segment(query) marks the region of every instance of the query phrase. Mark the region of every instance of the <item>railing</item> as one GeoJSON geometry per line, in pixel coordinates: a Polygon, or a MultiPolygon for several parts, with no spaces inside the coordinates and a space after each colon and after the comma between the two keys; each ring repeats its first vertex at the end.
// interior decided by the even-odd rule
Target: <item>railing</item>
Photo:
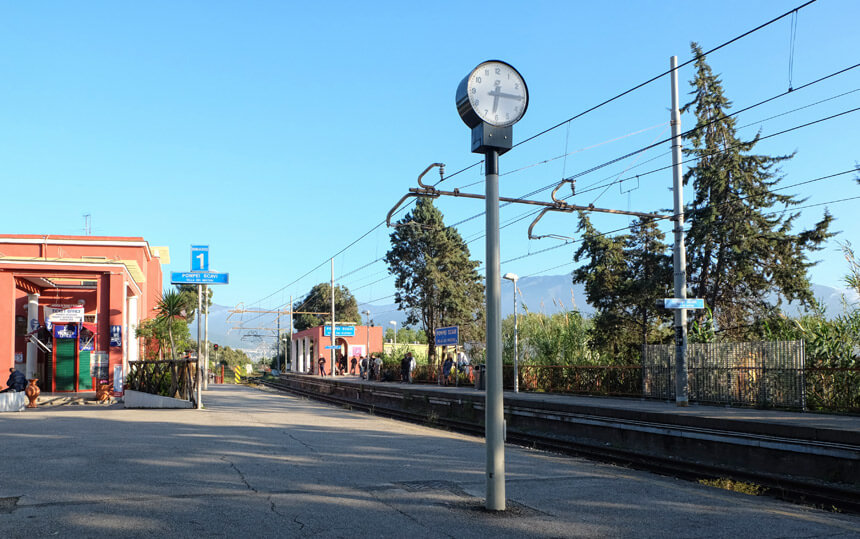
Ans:
{"type": "Polygon", "coordinates": [[[194,402],[196,398],[196,361],[187,360],[139,361],[129,362],[129,373],[127,379],[128,389],[158,395],[187,400],[194,402]]]}

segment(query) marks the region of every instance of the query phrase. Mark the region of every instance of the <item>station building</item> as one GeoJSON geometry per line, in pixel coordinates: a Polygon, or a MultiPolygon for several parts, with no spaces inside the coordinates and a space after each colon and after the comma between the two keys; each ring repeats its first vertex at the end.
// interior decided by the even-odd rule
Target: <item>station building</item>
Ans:
{"type": "MultiPolygon", "coordinates": [[[[325,348],[332,345],[330,333],[326,335],[325,326],[317,326],[294,333],[291,340],[291,357],[296,358],[291,364],[291,371],[296,372],[314,374],[318,374],[318,367],[317,360],[323,355],[326,359],[326,370],[331,374],[331,350],[325,348]]],[[[372,354],[381,354],[383,350],[383,328],[379,326],[347,326],[354,327],[354,336],[335,336],[336,352],[346,357],[348,361],[353,357],[359,358],[372,354]]],[[[336,329],[340,330],[344,327],[338,324],[336,329]]]]}
{"type": "Polygon", "coordinates": [[[108,380],[116,392],[122,390],[122,381],[128,370],[128,362],[140,359],[142,342],[134,335],[140,321],[152,317],[161,293],[163,264],[169,263],[169,250],[165,247],[152,247],[141,237],[59,236],[39,235],[0,235],[0,379],[0,383],[5,382],[10,366],[20,370],[29,378],[37,378],[43,392],[69,392],[90,391],[99,380],[108,380]]]}

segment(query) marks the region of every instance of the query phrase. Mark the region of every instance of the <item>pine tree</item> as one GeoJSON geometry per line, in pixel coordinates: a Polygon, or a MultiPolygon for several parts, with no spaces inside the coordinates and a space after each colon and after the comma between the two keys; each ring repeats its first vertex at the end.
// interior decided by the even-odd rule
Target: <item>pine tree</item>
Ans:
{"type": "Polygon", "coordinates": [[[587,261],[573,272],[573,281],[584,284],[588,302],[596,309],[591,339],[598,348],[607,352],[615,359],[631,359],[637,356],[642,344],[662,340],[669,318],[665,311],[657,308],[656,301],[670,292],[672,280],[669,247],[664,242],[664,235],[652,220],[636,220],[631,227],[631,234],[610,237],[597,231],[586,214],[581,212],[578,230],[582,235],[582,244],[573,257],[575,261],[587,261]]]}
{"type": "Polygon", "coordinates": [[[435,328],[460,325],[460,342],[478,338],[482,335],[484,288],[481,277],[476,269],[480,263],[470,259],[469,249],[456,229],[444,225],[443,215],[434,205],[431,199],[420,198],[414,209],[401,219],[390,236],[391,248],[386,255],[389,272],[395,276],[396,299],[399,309],[407,312],[406,326],[421,325],[427,336],[429,357],[435,362],[435,328]]]}
{"type": "MultiPolygon", "coordinates": [[[[314,286],[300,303],[296,305],[296,311],[313,312],[321,312],[327,314],[300,314],[295,316],[293,323],[298,332],[308,328],[318,326],[326,323],[330,325],[331,317],[330,313],[331,309],[331,284],[323,282],[314,286]]],[[[361,320],[356,299],[348,288],[338,284],[335,288],[335,315],[337,324],[344,322],[361,324],[361,320]]]]}
{"type": "Polygon", "coordinates": [[[794,156],[768,156],[751,153],[759,139],[758,135],[748,142],[737,138],[735,119],[726,115],[732,104],[724,95],[721,80],[713,74],[699,46],[694,42],[690,47],[697,57],[695,79],[691,81],[693,100],[682,108],[682,112],[693,110],[696,118],[696,128],[684,138],[693,146],[684,153],[698,159],[685,175],[684,182],[693,184],[694,200],[686,209],[690,229],[687,235],[688,282],[695,297],[703,298],[712,310],[718,328],[729,333],[745,326],[768,309],[768,300],[773,297],[810,304],[814,301],[806,271],[815,263],[808,260],[808,252],[820,249],[824,241],[832,235],[828,231],[832,218],[828,212],[813,228],[793,233],[794,223],[799,214],[787,211],[802,202],[794,196],[775,192],[775,186],[781,180],[779,165],[794,156]]]}

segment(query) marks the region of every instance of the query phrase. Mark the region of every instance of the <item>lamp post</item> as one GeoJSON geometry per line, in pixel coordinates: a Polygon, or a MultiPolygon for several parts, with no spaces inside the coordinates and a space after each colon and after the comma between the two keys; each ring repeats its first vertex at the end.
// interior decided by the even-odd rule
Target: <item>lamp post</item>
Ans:
{"type": "Polygon", "coordinates": [[[515,320],[514,335],[514,392],[518,393],[518,325],[517,302],[517,294],[518,290],[517,287],[518,275],[511,273],[506,273],[502,278],[512,281],[513,285],[514,311],[515,320]]]}
{"type": "Polygon", "coordinates": [[[396,353],[396,344],[397,334],[396,336],[397,330],[397,322],[395,321],[388,322],[394,326],[394,338],[393,343],[394,347],[392,353],[396,353]]]}

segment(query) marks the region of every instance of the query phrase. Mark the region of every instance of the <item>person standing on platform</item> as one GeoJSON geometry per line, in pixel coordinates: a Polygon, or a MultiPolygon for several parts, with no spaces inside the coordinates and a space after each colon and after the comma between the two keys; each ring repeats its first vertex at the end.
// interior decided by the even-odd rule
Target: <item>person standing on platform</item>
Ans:
{"type": "Polygon", "coordinates": [[[442,375],[442,384],[445,386],[449,385],[449,380],[452,368],[454,364],[452,353],[448,353],[445,360],[443,364],[442,375]]]}
{"type": "Polygon", "coordinates": [[[358,359],[354,356],[353,356],[350,361],[350,374],[355,375],[356,373],[356,366],[358,362],[358,359]]]}
{"type": "Polygon", "coordinates": [[[325,378],[326,374],[325,367],[326,361],[324,357],[320,355],[319,362],[319,367],[320,375],[325,378]]]}
{"type": "Polygon", "coordinates": [[[373,358],[374,375],[375,381],[380,381],[381,376],[382,360],[378,355],[373,358]]]}
{"type": "Polygon", "coordinates": [[[413,383],[413,374],[416,367],[416,361],[413,356],[411,352],[408,352],[407,355],[409,361],[407,369],[408,369],[408,383],[411,384],[413,383]]]}
{"type": "Polygon", "coordinates": [[[457,355],[457,362],[458,370],[465,375],[467,379],[471,380],[471,370],[470,361],[468,357],[461,348],[457,355]]]}
{"type": "Polygon", "coordinates": [[[363,355],[359,361],[359,371],[360,379],[366,379],[367,369],[367,357],[364,356],[363,355]]]}
{"type": "Polygon", "coordinates": [[[401,383],[405,383],[407,380],[407,376],[409,361],[408,352],[401,360],[400,369],[401,383]]]}

